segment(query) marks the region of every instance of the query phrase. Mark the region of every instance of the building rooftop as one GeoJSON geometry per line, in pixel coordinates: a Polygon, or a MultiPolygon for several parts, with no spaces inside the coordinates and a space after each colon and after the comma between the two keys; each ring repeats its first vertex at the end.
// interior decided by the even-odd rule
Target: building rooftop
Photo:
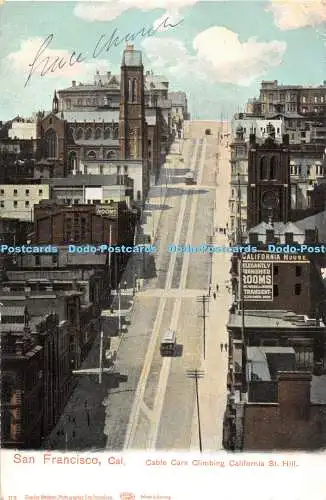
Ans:
{"type": "Polygon", "coordinates": [[[296,221],[296,225],[303,230],[310,229],[318,229],[318,240],[322,242],[326,242],[326,209],[324,211],[309,217],[296,221]]]}
{"type": "Polygon", "coordinates": [[[269,381],[276,378],[277,371],[291,371],[295,369],[295,352],[293,348],[289,347],[264,347],[247,347],[247,359],[249,375],[249,379],[253,381],[269,381]]]}
{"type": "Polygon", "coordinates": [[[90,175],[76,175],[63,178],[55,178],[47,179],[48,184],[55,186],[91,186],[96,187],[108,186],[118,188],[124,187],[126,186],[116,184],[117,180],[117,175],[114,174],[110,175],[90,175]]]}
{"type": "Polygon", "coordinates": [[[70,123],[76,122],[82,124],[83,122],[92,123],[107,123],[112,122],[119,123],[119,109],[109,109],[101,110],[95,109],[97,110],[89,111],[84,110],[76,111],[67,111],[59,112],[58,115],[59,116],[63,115],[63,119],[70,123]]]}
{"type": "MultiPolygon", "coordinates": [[[[308,318],[303,315],[298,315],[290,311],[282,310],[245,310],[245,328],[255,329],[254,328],[260,329],[264,328],[281,329],[292,329],[296,330],[317,328],[315,319],[308,318]]],[[[227,326],[229,328],[241,328],[242,324],[242,315],[240,310],[237,314],[230,314],[227,326]]],[[[325,328],[325,326],[321,320],[318,328],[325,328]]]]}

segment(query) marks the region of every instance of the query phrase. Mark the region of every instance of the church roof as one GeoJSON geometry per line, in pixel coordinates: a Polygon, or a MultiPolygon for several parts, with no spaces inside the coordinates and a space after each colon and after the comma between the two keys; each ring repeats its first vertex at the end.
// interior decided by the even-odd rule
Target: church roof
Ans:
{"type": "Polygon", "coordinates": [[[85,122],[98,122],[96,123],[103,122],[119,122],[119,109],[104,109],[106,110],[83,111],[85,110],[77,111],[63,111],[63,117],[66,121],[71,123],[76,121],[80,123],[85,122]]]}
{"type": "Polygon", "coordinates": [[[324,210],[324,211],[296,222],[297,225],[303,230],[309,229],[313,229],[317,228],[318,232],[318,240],[322,242],[326,241],[326,210],[324,210]]]}

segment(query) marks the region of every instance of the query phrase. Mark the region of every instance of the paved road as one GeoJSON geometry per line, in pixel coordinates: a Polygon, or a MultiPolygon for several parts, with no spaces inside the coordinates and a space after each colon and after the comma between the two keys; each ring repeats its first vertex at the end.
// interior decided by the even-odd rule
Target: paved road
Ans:
{"type": "MultiPolygon", "coordinates": [[[[212,124],[212,136],[203,135],[209,124],[189,122],[188,127],[189,137],[175,145],[175,155],[170,156],[171,161],[162,178],[161,185],[151,190],[147,206],[155,216],[148,215],[144,233],[154,236],[157,253],[129,261],[123,280],[128,283],[121,309],[130,309],[128,314],[130,322],[120,344],[114,375],[104,375],[101,386],[95,376],[80,376],[79,383],[67,405],[63,416],[45,446],[51,448],[79,450],[94,449],[189,449],[196,441],[195,403],[194,382],[187,377],[187,370],[203,366],[203,325],[201,305],[197,301],[197,297],[208,293],[209,281],[215,279],[214,262],[208,254],[180,254],[167,252],[170,243],[182,245],[206,243],[214,231],[217,213],[223,214],[223,227],[227,219],[227,194],[218,199],[216,188],[216,154],[218,150],[217,134],[221,129],[220,125],[212,124]],[[161,334],[170,327],[176,328],[178,348],[176,358],[162,358],[159,353],[159,342],[161,334]],[[136,274],[145,278],[143,288],[132,298],[132,288],[136,274]],[[197,186],[185,186],[184,176],[189,170],[194,172],[197,182],[197,186]]],[[[220,361],[218,350],[213,348],[215,331],[211,327],[213,341],[207,338],[207,344],[213,351],[205,378],[206,393],[213,395],[216,388],[215,381],[211,382],[214,365],[220,361]]],[[[222,414],[225,391],[226,355],[219,371],[218,420],[222,414]]],[[[99,340],[97,340],[83,367],[98,366],[99,340]]],[[[229,300],[227,296],[219,302],[223,310],[223,322],[217,329],[217,336],[225,339],[225,318],[229,300]]],[[[207,422],[207,436],[216,433],[216,420],[207,422]]],[[[219,323],[213,308],[211,303],[208,321],[219,323]]],[[[211,413],[202,390],[201,401],[205,413],[211,413]]],[[[229,263],[226,256],[223,262],[223,278],[228,275],[229,263]]],[[[222,170],[226,169],[224,181],[230,171],[226,160],[222,170]]],[[[220,437],[217,445],[214,441],[213,449],[220,448],[220,437]]],[[[221,188],[225,191],[227,180],[221,188]]]]}
{"type": "MultiPolygon", "coordinates": [[[[206,439],[207,449],[215,450],[222,448],[222,420],[225,407],[226,385],[227,353],[221,353],[219,340],[227,341],[225,325],[230,298],[225,289],[225,280],[229,278],[229,255],[213,261],[208,254],[168,254],[165,249],[168,242],[197,246],[208,241],[210,236],[215,237],[215,227],[218,221],[225,228],[228,217],[229,164],[227,155],[222,147],[218,149],[217,135],[204,136],[206,124],[189,124],[190,137],[184,144],[184,164],[194,171],[197,178],[197,186],[189,188],[180,183],[176,192],[170,192],[172,210],[162,216],[159,235],[160,252],[157,261],[160,271],[157,281],[144,291],[144,297],[161,296],[156,319],[137,390],[125,440],[125,449],[146,449],[187,450],[195,444],[198,448],[196,424],[194,417],[196,406],[194,383],[187,375],[188,370],[205,367],[205,392],[200,399],[205,416],[206,436],[217,436],[216,440],[206,439]],[[207,294],[209,284],[214,278],[224,283],[215,305],[211,304],[209,337],[205,340],[213,352],[203,360],[203,325],[201,305],[196,300],[200,295],[207,294]],[[178,336],[179,354],[176,358],[161,358],[159,352],[159,336],[169,327],[175,328],[178,336]],[[209,408],[215,395],[218,403],[215,416],[211,418],[213,407],[209,408]],[[220,155],[219,178],[215,174],[217,165],[216,152],[220,155]],[[220,184],[221,193],[216,190],[216,179],[220,184]],[[216,308],[217,302],[222,309],[216,308]],[[216,272],[220,267],[222,271],[216,272]]],[[[225,237],[216,239],[218,244],[227,244],[225,237]]]]}

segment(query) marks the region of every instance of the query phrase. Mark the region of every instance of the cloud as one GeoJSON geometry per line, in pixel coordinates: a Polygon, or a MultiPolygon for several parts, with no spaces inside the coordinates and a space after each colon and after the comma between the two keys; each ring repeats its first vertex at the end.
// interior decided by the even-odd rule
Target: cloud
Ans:
{"type": "MultiPolygon", "coordinates": [[[[37,76],[41,76],[42,71],[46,68],[52,68],[56,70],[52,71],[50,70],[44,75],[44,79],[52,78],[74,78],[72,79],[92,77],[97,69],[100,70],[107,68],[108,63],[104,60],[85,61],[71,65],[69,63],[72,53],[66,50],[58,50],[49,48],[45,48],[44,52],[42,52],[34,65],[31,81],[37,76]],[[58,60],[66,62],[65,66],[61,63],[61,70],[58,66],[58,60]]],[[[25,77],[24,82],[27,79],[34,61],[44,42],[44,38],[35,37],[21,41],[20,49],[7,55],[6,60],[12,71],[25,77]]],[[[77,52],[73,60],[77,58],[78,54],[77,52]]]]}
{"type": "MultiPolygon", "coordinates": [[[[95,21],[110,21],[116,19],[124,12],[130,9],[138,9],[146,12],[156,9],[163,9],[169,12],[173,12],[175,13],[181,8],[193,5],[201,0],[107,0],[104,2],[89,2],[79,1],[74,8],[74,14],[78,17],[86,21],[94,22],[95,21]]],[[[208,0],[211,1],[221,1],[219,0],[208,0]]]]}
{"type": "Polygon", "coordinates": [[[154,37],[146,39],[142,43],[153,69],[170,73],[174,78],[190,77],[204,80],[210,83],[229,83],[241,86],[248,86],[264,74],[271,68],[280,65],[286,48],[286,43],[278,41],[260,42],[254,37],[243,43],[239,41],[239,35],[223,27],[212,27],[196,35],[193,41],[193,47],[195,55],[190,54],[184,43],[173,38],[160,38],[154,37]]]}
{"type": "Polygon", "coordinates": [[[266,10],[273,13],[274,17],[274,21],[278,28],[282,30],[292,30],[309,26],[314,26],[326,22],[326,0],[311,0],[307,1],[291,0],[272,0],[270,5],[267,6],[266,10]]]}

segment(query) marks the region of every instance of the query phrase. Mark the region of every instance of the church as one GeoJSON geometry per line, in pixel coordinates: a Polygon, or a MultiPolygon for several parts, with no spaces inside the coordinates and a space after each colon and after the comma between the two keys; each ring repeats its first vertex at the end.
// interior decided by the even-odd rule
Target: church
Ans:
{"type": "Polygon", "coordinates": [[[155,79],[148,71],[145,76],[141,51],[135,49],[133,45],[128,44],[123,53],[120,76],[113,75],[109,72],[104,75],[96,73],[93,84],[84,84],[73,81],[71,87],[55,92],[52,105],[52,112],[38,120],[37,133],[41,159],[39,163],[45,165],[50,171],[49,177],[64,177],[81,174],[116,176],[116,184],[125,184],[130,177],[133,182],[133,201],[141,205],[146,198],[150,185],[156,181],[159,175],[160,167],[164,160],[172,136],[171,103],[168,99],[168,83],[164,77],[155,79]],[[151,81],[146,88],[146,79],[151,81]]]}

